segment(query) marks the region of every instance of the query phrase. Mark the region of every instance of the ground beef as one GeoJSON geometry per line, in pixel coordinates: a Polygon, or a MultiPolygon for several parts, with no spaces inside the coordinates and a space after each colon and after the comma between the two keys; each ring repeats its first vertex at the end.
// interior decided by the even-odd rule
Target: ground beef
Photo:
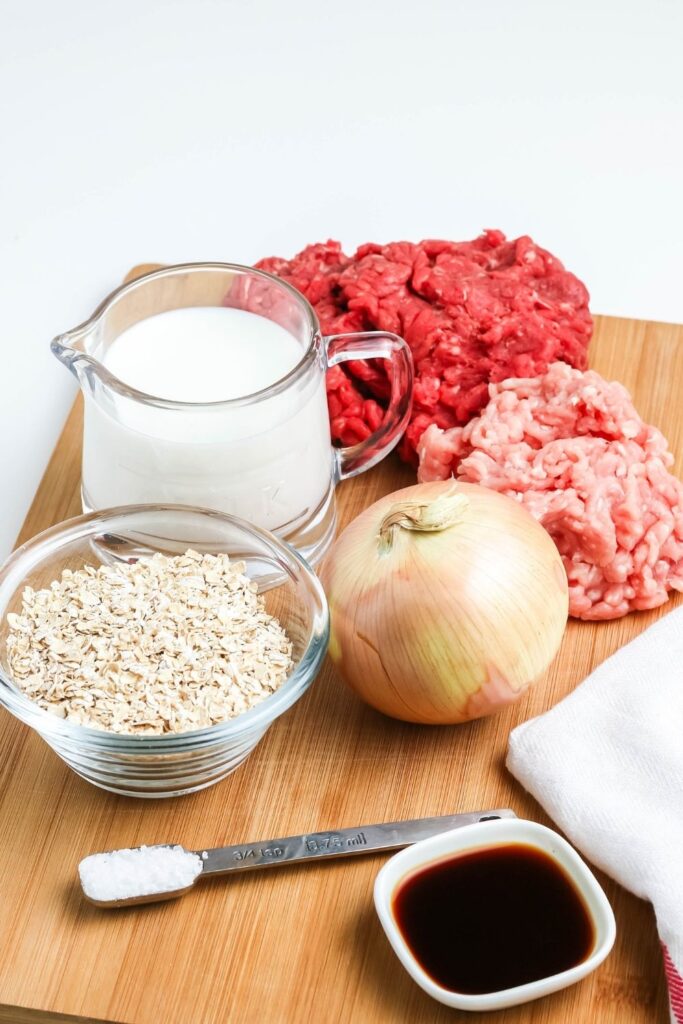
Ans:
{"type": "Polygon", "coordinates": [[[606,381],[593,371],[581,372],[557,362],[542,377],[510,380],[489,386],[489,400],[483,412],[465,427],[444,431],[432,424],[424,434],[419,445],[421,480],[438,480],[454,475],[459,479],[488,487],[518,499],[550,533],[561,552],[569,581],[571,615],[584,619],[612,619],[635,609],[654,608],[667,600],[668,589],[683,590],[683,484],[667,471],[674,460],[660,431],[642,421],[623,385],[606,381]]]}
{"type": "MultiPolygon", "coordinates": [[[[526,236],[508,242],[502,232],[489,230],[476,240],[458,243],[446,241],[400,242],[383,246],[370,243],[360,247],[352,258],[344,255],[338,242],[310,245],[291,260],[267,258],[256,265],[287,280],[306,296],[317,312],[325,334],[383,329],[403,335],[413,351],[416,374],[413,415],[400,447],[401,456],[416,464],[416,449],[422,433],[431,423],[444,429],[465,424],[488,400],[487,384],[513,376],[534,376],[544,372],[552,361],[559,359],[585,369],[592,327],[586,288],[554,257],[526,236]]],[[[353,444],[364,439],[381,424],[388,393],[388,380],[382,360],[364,362],[352,361],[330,370],[327,383],[332,435],[336,443],[353,444]]]]}

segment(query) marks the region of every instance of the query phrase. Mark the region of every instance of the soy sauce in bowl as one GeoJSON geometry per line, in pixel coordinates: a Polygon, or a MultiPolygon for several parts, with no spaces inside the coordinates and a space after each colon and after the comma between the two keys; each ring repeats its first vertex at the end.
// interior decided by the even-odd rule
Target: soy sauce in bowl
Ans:
{"type": "Polygon", "coordinates": [[[403,939],[422,969],[442,988],[459,993],[476,995],[501,991],[556,975],[585,961],[593,953],[596,937],[592,918],[574,882],[557,861],[540,848],[522,843],[508,843],[468,851],[435,862],[407,876],[394,891],[391,909],[403,939]]]}

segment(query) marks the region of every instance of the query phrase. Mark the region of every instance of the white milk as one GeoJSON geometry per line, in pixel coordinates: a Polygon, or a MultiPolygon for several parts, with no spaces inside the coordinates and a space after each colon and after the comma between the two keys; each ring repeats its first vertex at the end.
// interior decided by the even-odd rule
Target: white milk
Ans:
{"type": "MultiPolygon", "coordinates": [[[[181,503],[207,507],[237,515],[258,525],[287,534],[309,518],[331,490],[332,457],[323,371],[318,365],[279,395],[241,406],[201,405],[168,409],[125,398],[107,388],[95,398],[86,395],[83,474],[84,504],[92,509],[132,503],[181,503]]],[[[282,378],[300,361],[304,348],[285,328],[257,314],[224,307],[195,307],[168,311],[145,319],[126,329],[100,357],[108,370],[126,384],[146,394],[176,402],[215,403],[255,393],[282,378]]]]}
{"type": "Polygon", "coordinates": [[[132,325],[115,340],[104,356],[104,365],[123,382],[148,395],[179,402],[210,403],[247,396],[267,387],[287,374],[301,359],[303,351],[296,339],[279,324],[251,312],[223,307],[195,307],[177,309],[151,316],[132,325]]]}

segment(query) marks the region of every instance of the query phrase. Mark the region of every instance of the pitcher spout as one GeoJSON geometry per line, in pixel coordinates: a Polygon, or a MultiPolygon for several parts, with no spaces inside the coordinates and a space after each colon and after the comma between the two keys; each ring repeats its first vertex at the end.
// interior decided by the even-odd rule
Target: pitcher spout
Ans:
{"type": "Polygon", "coordinates": [[[80,328],[57,336],[51,342],[51,350],[54,355],[74,376],[82,387],[91,377],[98,377],[103,366],[87,352],[87,346],[90,333],[89,328],[80,328]]]}

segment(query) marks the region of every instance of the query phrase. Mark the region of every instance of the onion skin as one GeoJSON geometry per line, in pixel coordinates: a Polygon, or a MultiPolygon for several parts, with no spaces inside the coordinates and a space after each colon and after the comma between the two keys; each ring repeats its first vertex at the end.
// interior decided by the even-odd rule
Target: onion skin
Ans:
{"type": "Polygon", "coordinates": [[[515,500],[479,486],[450,480],[421,484],[394,492],[366,509],[339,535],[320,572],[331,612],[330,655],[342,677],[359,696],[377,710],[404,721],[429,724],[460,723],[492,713],[518,698],[547,668],[559,648],[568,614],[568,582],[559,553],[548,533],[515,500]],[[454,524],[424,532],[385,524],[401,518],[398,503],[418,503],[426,509],[447,498],[454,510],[454,524]]]}

